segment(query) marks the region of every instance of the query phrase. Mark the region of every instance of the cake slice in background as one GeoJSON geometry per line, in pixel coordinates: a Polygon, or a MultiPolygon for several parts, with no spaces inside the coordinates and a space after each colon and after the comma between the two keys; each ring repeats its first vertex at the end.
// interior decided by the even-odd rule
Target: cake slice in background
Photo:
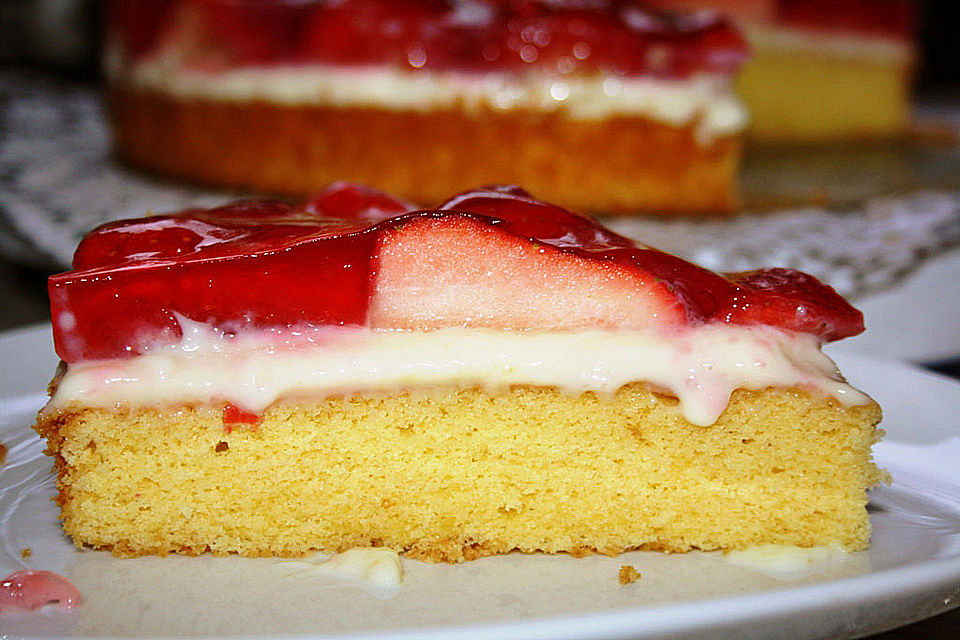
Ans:
{"type": "Polygon", "coordinates": [[[88,235],[75,252],[74,269],[49,280],[56,351],[64,361],[36,425],[55,460],[63,530],[78,544],[126,555],[209,552],[283,556],[361,546],[386,546],[424,560],[460,561],[505,552],[617,553],[635,548],[672,551],[733,549],[762,544],[865,548],[871,535],[865,491],[882,477],[870,458],[881,410],[872,400],[848,385],[819,346],[863,331],[863,317],[830,288],[799,272],[777,268],[722,276],[617,235],[591,221],[504,186],[457,195],[435,210],[417,211],[386,195],[338,184],[298,207],[275,203],[246,203],[107,224],[88,235]]]}
{"type": "Polygon", "coordinates": [[[478,184],[519,183],[536,195],[578,210],[600,212],[652,212],[726,211],[735,206],[741,135],[748,118],[730,88],[732,75],[747,54],[737,32],[711,12],[670,18],[645,11],[638,2],[454,1],[347,0],[343,2],[257,2],[156,0],[110,3],[105,60],[109,112],[117,155],[136,166],[190,181],[305,195],[317,185],[344,179],[372,185],[425,205],[478,184]]]}
{"type": "Polygon", "coordinates": [[[911,84],[917,54],[914,39],[916,11],[912,1],[908,0],[653,0],[649,4],[665,9],[680,11],[709,7],[728,15],[741,28],[753,51],[752,57],[737,76],[736,89],[750,111],[749,138],[761,142],[819,143],[837,141],[891,139],[904,135],[909,124],[911,84]]]}

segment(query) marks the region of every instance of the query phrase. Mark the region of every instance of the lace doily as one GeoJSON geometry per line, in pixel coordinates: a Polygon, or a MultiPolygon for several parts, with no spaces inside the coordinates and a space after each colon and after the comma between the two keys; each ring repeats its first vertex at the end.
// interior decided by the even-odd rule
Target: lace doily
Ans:
{"type": "Polygon", "coordinates": [[[798,209],[757,215],[742,214],[728,220],[666,221],[643,219],[607,219],[607,224],[616,231],[716,271],[742,271],[774,266],[795,268],[814,275],[848,297],[856,297],[888,287],[915,268],[924,260],[960,243],[960,194],[928,191],[902,197],[876,198],[857,210],[834,211],[817,208],[798,209]]]}
{"type": "MultiPolygon", "coordinates": [[[[95,87],[68,85],[14,71],[0,72],[0,251],[19,260],[46,267],[67,268],[78,240],[92,227],[111,220],[197,206],[215,206],[244,194],[197,189],[159,180],[124,168],[110,158],[108,133],[95,87]]],[[[847,296],[858,296],[890,286],[925,260],[960,243],[960,192],[940,189],[916,191],[907,195],[869,199],[859,206],[837,209],[809,207],[715,219],[608,218],[605,222],[619,232],[717,271],[741,271],[767,266],[793,267],[814,274],[847,296]]]]}

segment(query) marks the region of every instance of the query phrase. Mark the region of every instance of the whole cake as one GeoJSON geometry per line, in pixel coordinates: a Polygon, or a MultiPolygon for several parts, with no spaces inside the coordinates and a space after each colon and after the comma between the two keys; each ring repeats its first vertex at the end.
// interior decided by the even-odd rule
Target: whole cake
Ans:
{"type": "Polygon", "coordinates": [[[904,135],[909,124],[911,84],[917,55],[914,40],[916,10],[911,0],[648,0],[651,5],[670,10],[715,9],[728,14],[743,31],[754,53],[736,78],[737,92],[750,111],[749,138],[763,142],[823,143],[837,141],[891,139],[904,135]]]}
{"type": "Polygon", "coordinates": [[[427,560],[459,561],[513,550],[580,553],[644,550],[732,549],[761,544],[865,548],[870,536],[865,492],[881,475],[870,460],[880,412],[875,402],[846,384],[820,345],[862,331],[862,316],[830,288],[803,273],[779,268],[721,276],[613,233],[590,220],[534,199],[516,187],[485,188],[457,195],[436,209],[418,211],[384,194],[340,183],[297,207],[260,201],[112,223],[92,231],[77,248],[73,270],[49,279],[55,346],[63,361],[37,425],[55,459],[63,529],[80,545],[109,549],[120,555],[206,552],[281,556],[370,545],[385,546],[427,560]]]}
{"type": "Polygon", "coordinates": [[[747,53],[737,33],[711,12],[669,18],[647,12],[634,1],[458,0],[346,0],[335,2],[145,0],[111,3],[105,61],[109,110],[117,154],[130,163],[168,175],[215,184],[306,195],[318,185],[342,179],[369,184],[427,206],[476,184],[519,183],[536,195],[579,210],[669,212],[729,210],[735,201],[741,134],[747,116],[730,89],[732,75],[747,53]]]}

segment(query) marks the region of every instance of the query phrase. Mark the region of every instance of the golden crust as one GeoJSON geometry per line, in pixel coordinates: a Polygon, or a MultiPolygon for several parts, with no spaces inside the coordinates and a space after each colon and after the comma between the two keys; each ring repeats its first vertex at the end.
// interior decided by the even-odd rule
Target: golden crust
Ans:
{"type": "Polygon", "coordinates": [[[806,546],[836,543],[850,549],[863,549],[870,539],[865,490],[881,478],[869,457],[881,412],[875,404],[850,408],[796,390],[736,391],[721,420],[706,429],[685,422],[674,400],[636,384],[605,400],[589,393],[576,397],[545,388],[517,388],[499,395],[468,389],[415,397],[405,394],[373,398],[329,398],[270,406],[259,426],[224,429],[220,409],[209,407],[109,411],[79,407],[41,416],[36,427],[55,459],[63,527],[77,545],[108,549],[121,556],[171,553],[294,556],[314,550],[337,552],[356,546],[387,546],[422,560],[457,562],[510,551],[614,554],[633,549],[672,551],[729,549],[764,543],[806,546]]]}
{"type": "Polygon", "coordinates": [[[728,212],[735,206],[740,144],[738,137],[721,137],[706,145],[697,141],[693,125],[677,127],[638,117],[620,117],[598,120],[573,120],[562,114],[525,110],[497,111],[490,109],[474,114],[452,109],[426,112],[367,108],[345,108],[176,98],[164,94],[115,85],[108,89],[107,98],[117,155],[130,163],[162,174],[193,181],[297,195],[308,194],[338,179],[367,184],[428,207],[455,193],[486,184],[519,184],[539,198],[579,211],[669,213],[728,212]]]}

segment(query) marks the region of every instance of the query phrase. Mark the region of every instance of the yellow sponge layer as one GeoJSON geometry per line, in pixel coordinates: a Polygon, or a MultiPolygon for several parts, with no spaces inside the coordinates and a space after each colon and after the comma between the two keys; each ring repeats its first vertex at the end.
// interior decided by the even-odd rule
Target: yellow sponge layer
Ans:
{"type": "Polygon", "coordinates": [[[497,395],[471,390],[285,402],[267,409],[260,424],[225,430],[218,408],[144,409],[122,412],[77,407],[41,418],[37,427],[56,459],[63,528],[77,544],[109,549],[122,556],[174,552],[290,556],[317,549],[334,552],[361,545],[385,545],[419,559],[456,562],[511,550],[611,554],[636,548],[676,551],[730,549],[765,543],[807,546],[837,543],[849,549],[863,549],[870,539],[865,490],[881,477],[869,457],[881,411],[875,404],[851,408],[795,390],[737,391],[717,424],[701,428],[685,422],[674,398],[657,394],[638,384],[623,388],[612,398],[567,395],[545,388],[519,388],[497,395]]]}
{"type": "Polygon", "coordinates": [[[906,131],[909,115],[909,65],[902,60],[853,60],[821,54],[769,48],[757,43],[753,59],[741,70],[736,80],[737,92],[747,105],[751,115],[749,135],[755,141],[781,143],[785,142],[818,143],[840,140],[867,140],[898,137],[906,131]]]}

